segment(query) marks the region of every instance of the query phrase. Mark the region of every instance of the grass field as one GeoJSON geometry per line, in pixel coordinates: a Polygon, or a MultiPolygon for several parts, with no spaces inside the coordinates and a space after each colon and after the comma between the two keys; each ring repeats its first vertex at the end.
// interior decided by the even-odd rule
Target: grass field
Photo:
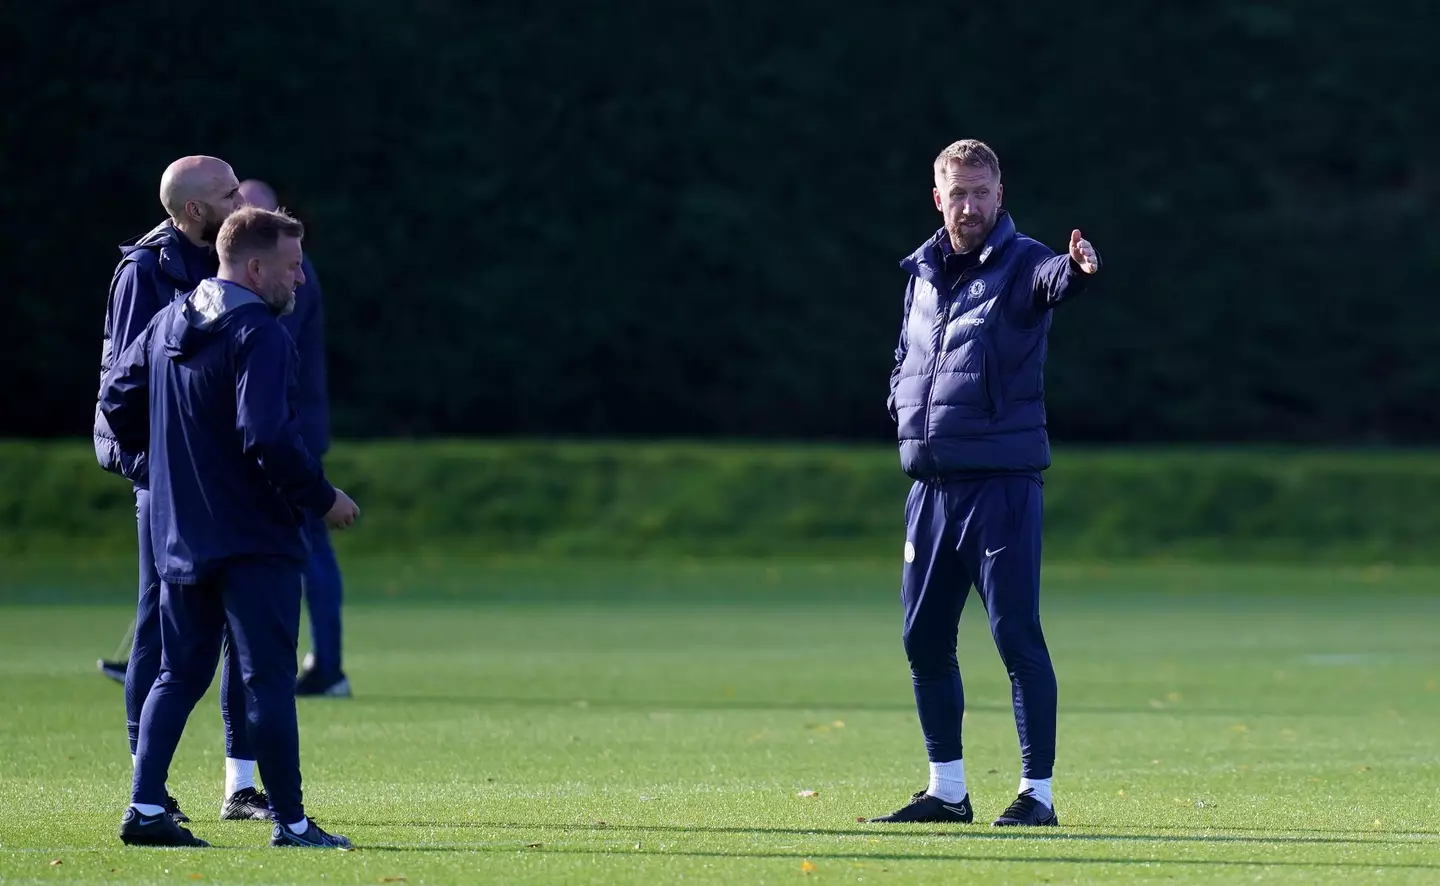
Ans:
{"type": "Polygon", "coordinates": [[[327,828],[350,835],[358,852],[271,851],[264,824],[218,822],[223,756],[214,689],[194,714],[170,783],[212,850],[127,850],[114,836],[130,780],[121,690],[94,673],[93,659],[111,652],[129,616],[114,564],[9,565],[0,588],[0,882],[473,883],[1430,883],[1440,882],[1440,570],[1050,566],[1045,617],[1062,691],[1056,797],[1062,828],[1020,834],[988,825],[1015,792],[1019,762],[1007,684],[974,596],[962,628],[961,664],[967,678],[966,767],[979,824],[963,827],[865,825],[856,819],[892,810],[925,784],[924,754],[898,635],[897,564],[473,564],[436,562],[347,564],[346,656],[356,698],[301,702],[302,748],[308,810],[327,828]]]}

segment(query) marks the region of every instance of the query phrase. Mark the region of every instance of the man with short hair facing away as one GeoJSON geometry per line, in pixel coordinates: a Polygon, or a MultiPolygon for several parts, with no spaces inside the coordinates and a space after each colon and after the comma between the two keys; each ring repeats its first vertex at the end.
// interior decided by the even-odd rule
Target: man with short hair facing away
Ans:
{"type": "MultiPolygon", "coordinates": [[[[338,563],[324,521],[312,518],[304,527],[311,553],[304,574],[303,593],[310,616],[312,648],[306,656],[297,685],[298,696],[349,697],[352,690],[342,667],[341,616],[343,585],[338,563]]],[[[298,378],[294,404],[299,417],[301,435],[313,455],[322,462],[330,446],[329,407],[326,366],[325,309],[319,280],[308,253],[302,263],[304,282],[297,288],[295,311],[281,317],[281,322],[295,341],[299,358],[298,378]]],[[[279,208],[277,195],[268,182],[249,178],[239,185],[247,204],[271,211],[279,208]]]]}
{"type": "MultiPolygon", "coordinates": [[[[178,295],[189,292],[218,268],[213,244],[224,220],[245,202],[231,165],[215,157],[199,155],[179,158],[168,166],[160,179],[159,198],[169,218],[143,236],[121,246],[122,257],[111,279],[102,344],[101,382],[117,356],[140,334],[152,317],[178,295]]],[[[95,449],[101,467],[131,480],[135,497],[139,554],[139,591],[130,652],[126,661],[99,661],[101,673],[124,684],[128,734],[133,766],[142,708],[161,668],[161,632],[158,605],[161,581],[156,573],[150,527],[150,496],[145,452],[121,448],[98,405],[98,395],[93,433],[95,449]]],[[[267,819],[270,815],[267,797],[256,788],[254,756],[246,733],[244,693],[237,674],[231,681],[235,658],[227,653],[222,673],[221,712],[225,730],[225,788],[221,805],[221,819],[267,819]]],[[[190,820],[167,791],[166,808],[178,822],[190,820]]]]}
{"type": "Polygon", "coordinates": [[[1041,826],[1058,824],[1051,784],[1056,744],[1057,689],[1054,671],[1040,623],[1041,475],[1051,465],[1043,396],[1043,367],[1053,308],[1080,294],[1101,265],[1093,246],[1075,229],[1062,255],[1020,233],[1001,204],[1003,193],[998,158],[984,142],[965,140],[950,145],[935,159],[933,201],[945,224],[900,265],[909,273],[888,406],[897,427],[902,469],[915,481],[906,501],[901,596],[904,609],[903,640],[930,764],[930,783],[902,808],[873,822],[971,822],[973,813],[965,778],[961,737],[964,696],[956,655],[959,618],[972,584],[988,614],[992,635],[1011,680],[1022,767],[1018,797],[993,823],[998,826],[1041,826]]]}
{"type": "Polygon", "coordinates": [[[218,234],[219,274],[159,312],[117,362],[102,390],[101,407],[123,449],[148,452],[152,499],[151,526],[161,584],[162,672],[142,711],[132,798],[119,827],[121,840],[130,845],[208,846],[164,813],[164,781],[187,718],[212,681],[225,627],[236,647],[248,703],[248,725],[275,815],[271,846],[349,847],[348,839],[327,833],[305,816],[302,802],[295,683],[302,569],[308,556],[300,525],[313,514],[336,528],[351,526],[359,512],[353,501],[331,485],[303,442],[289,397],[296,367],[294,344],[277,319],[294,307],[294,290],[301,279],[303,225],[287,215],[246,207],[229,216],[218,234]]]}

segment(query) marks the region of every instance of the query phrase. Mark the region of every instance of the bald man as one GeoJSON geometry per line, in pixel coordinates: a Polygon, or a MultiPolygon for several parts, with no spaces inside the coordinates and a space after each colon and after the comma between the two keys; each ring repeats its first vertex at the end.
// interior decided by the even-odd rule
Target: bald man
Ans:
{"type": "MultiPolygon", "coordinates": [[[[187,156],[172,162],[162,175],[158,197],[169,218],[144,235],[120,245],[121,259],[113,275],[108,297],[101,356],[101,382],[119,354],[143,331],[150,319],[178,295],[188,293],[219,270],[213,243],[225,219],[244,203],[235,174],[227,162],[211,156],[187,156]]],[[[136,503],[139,575],[139,591],[132,647],[127,662],[99,662],[101,671],[124,682],[130,749],[134,763],[142,709],[161,669],[160,582],[155,564],[150,527],[150,500],[146,454],[121,448],[98,404],[98,390],[93,437],[100,467],[131,480],[136,503]]],[[[271,817],[267,798],[254,787],[255,764],[246,722],[244,687],[239,677],[229,678],[236,663],[229,643],[222,678],[221,706],[226,736],[226,787],[221,806],[221,819],[254,819],[271,817]]],[[[167,810],[176,821],[189,821],[173,797],[168,797],[167,810]]]]}
{"type": "MultiPolygon", "coordinates": [[[[304,575],[304,594],[310,615],[312,645],[297,683],[297,696],[350,697],[351,690],[341,662],[341,614],[343,587],[338,565],[324,520],[310,519],[305,527],[311,553],[304,575]]],[[[302,264],[305,280],[295,292],[295,309],[279,319],[295,341],[299,358],[297,389],[294,404],[300,423],[301,436],[315,458],[320,461],[330,446],[328,397],[325,358],[324,308],[320,284],[307,252],[302,264]]],[[[248,179],[240,183],[240,191],[247,204],[270,211],[279,209],[276,191],[267,183],[257,179],[248,179]]]]}

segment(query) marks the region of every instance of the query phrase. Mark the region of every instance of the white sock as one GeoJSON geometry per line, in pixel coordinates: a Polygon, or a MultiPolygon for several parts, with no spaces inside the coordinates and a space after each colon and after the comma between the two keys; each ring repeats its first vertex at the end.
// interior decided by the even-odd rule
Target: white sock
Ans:
{"type": "Polygon", "coordinates": [[[930,773],[930,780],[927,793],[946,802],[957,803],[967,795],[963,761],[958,759],[953,761],[940,763],[933,762],[929,763],[930,773]]]}
{"type": "Polygon", "coordinates": [[[243,760],[226,757],[225,762],[225,794],[227,798],[244,788],[255,788],[254,778],[255,760],[243,760]]]}
{"type": "Polygon", "coordinates": [[[1035,780],[1021,777],[1019,792],[1022,793],[1028,790],[1032,791],[1034,797],[1048,808],[1053,808],[1053,802],[1051,778],[1035,780]]]}
{"type": "Polygon", "coordinates": [[[308,818],[302,818],[300,822],[293,824],[287,824],[286,827],[293,833],[297,835],[304,834],[308,829],[309,825],[308,818]]]}
{"type": "Polygon", "coordinates": [[[140,804],[132,803],[131,806],[143,815],[148,816],[157,816],[165,813],[164,807],[158,805],[148,804],[140,804]]]}

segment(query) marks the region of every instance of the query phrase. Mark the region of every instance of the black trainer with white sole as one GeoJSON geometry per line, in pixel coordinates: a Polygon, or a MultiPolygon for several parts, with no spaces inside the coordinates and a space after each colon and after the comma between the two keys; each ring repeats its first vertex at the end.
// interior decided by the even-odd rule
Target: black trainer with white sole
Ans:
{"type": "Polygon", "coordinates": [[[353,848],[349,839],[342,835],[326,833],[313,819],[309,819],[307,828],[302,834],[296,834],[283,824],[276,822],[272,832],[271,847],[285,847],[290,846],[312,848],[330,848],[349,849],[353,848]]]}
{"type": "Polygon", "coordinates": [[[973,819],[973,810],[967,793],[960,801],[951,803],[922,791],[913,795],[908,805],[890,814],[869,819],[868,822],[883,823],[971,823],[973,819]]]}
{"type": "Polygon", "coordinates": [[[1015,801],[993,822],[994,826],[1058,826],[1058,817],[1052,807],[1045,804],[1035,797],[1032,791],[1026,790],[1018,795],[1015,801]]]}
{"type": "Polygon", "coordinates": [[[274,816],[269,804],[268,795],[252,787],[238,789],[222,804],[220,820],[273,820],[274,816]]]}
{"type": "Polygon", "coordinates": [[[125,845],[163,847],[210,847],[207,842],[196,837],[188,830],[182,827],[168,814],[146,816],[130,805],[124,814],[119,831],[119,837],[125,845]]]}

